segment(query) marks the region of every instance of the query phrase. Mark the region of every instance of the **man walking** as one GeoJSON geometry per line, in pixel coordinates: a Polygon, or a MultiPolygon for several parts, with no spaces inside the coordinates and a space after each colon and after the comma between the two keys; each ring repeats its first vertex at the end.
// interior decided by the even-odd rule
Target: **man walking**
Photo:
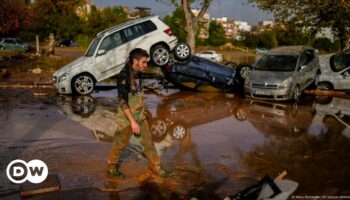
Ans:
{"type": "Polygon", "coordinates": [[[126,147],[132,135],[136,136],[139,140],[144,149],[144,153],[146,156],[152,172],[164,178],[170,176],[170,172],[166,172],[162,169],[159,157],[152,141],[150,130],[144,112],[144,106],[140,73],[145,71],[147,67],[147,61],[149,57],[148,53],[144,49],[136,48],[131,52],[124,68],[118,75],[117,79],[118,101],[119,106],[117,114],[117,123],[118,127],[114,137],[114,139],[108,160],[108,168],[107,173],[109,176],[122,177],[120,170],[119,172],[120,155],[126,147]]]}

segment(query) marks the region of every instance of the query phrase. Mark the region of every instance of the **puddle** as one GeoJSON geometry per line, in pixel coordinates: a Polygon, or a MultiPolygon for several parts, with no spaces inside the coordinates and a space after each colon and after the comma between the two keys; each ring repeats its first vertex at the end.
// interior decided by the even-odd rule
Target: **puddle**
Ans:
{"type": "MultiPolygon", "coordinates": [[[[348,182],[350,172],[348,154],[350,147],[349,129],[350,119],[350,100],[336,97],[332,98],[326,102],[318,102],[314,96],[305,95],[299,103],[259,101],[234,95],[228,96],[220,93],[186,92],[169,89],[158,94],[152,93],[145,93],[146,114],[151,129],[153,142],[166,167],[176,172],[178,176],[174,179],[176,186],[169,189],[153,183],[144,184],[137,193],[151,197],[180,199],[194,197],[202,199],[221,199],[227,194],[233,194],[253,184],[265,175],[276,176],[285,169],[288,173],[287,178],[300,183],[295,195],[346,195],[350,193],[348,182]]],[[[51,171],[59,174],[65,188],[82,188],[86,186],[94,187],[105,182],[103,177],[106,167],[106,161],[117,125],[115,118],[116,108],[116,91],[112,89],[96,93],[85,97],[57,96],[51,99],[37,98],[10,91],[0,91],[0,133],[0,155],[3,159],[2,171],[6,165],[6,160],[13,160],[13,155],[28,159],[37,158],[47,162],[51,171]],[[14,149],[13,153],[8,148],[14,149]]],[[[123,155],[124,171],[135,162],[141,162],[141,166],[147,169],[147,162],[142,157],[142,152],[133,138],[131,144],[123,155]]],[[[90,193],[97,193],[92,188],[90,193]]]]}

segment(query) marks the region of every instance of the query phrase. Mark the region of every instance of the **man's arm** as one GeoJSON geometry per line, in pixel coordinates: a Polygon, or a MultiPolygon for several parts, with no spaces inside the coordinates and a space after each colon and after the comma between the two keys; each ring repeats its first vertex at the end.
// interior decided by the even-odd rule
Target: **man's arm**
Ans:
{"type": "Polygon", "coordinates": [[[132,116],[130,108],[128,102],[128,94],[129,90],[127,82],[127,74],[124,70],[118,75],[117,80],[118,99],[118,103],[120,107],[123,111],[124,115],[126,116],[130,123],[132,128],[133,133],[138,134],[140,134],[140,129],[133,116],[132,116]]]}

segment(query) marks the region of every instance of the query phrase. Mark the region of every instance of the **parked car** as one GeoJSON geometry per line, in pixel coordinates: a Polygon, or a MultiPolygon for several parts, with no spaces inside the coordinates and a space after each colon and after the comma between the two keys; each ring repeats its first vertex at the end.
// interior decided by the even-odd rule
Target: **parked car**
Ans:
{"type": "Polygon", "coordinates": [[[216,51],[212,51],[208,50],[207,51],[203,51],[199,53],[194,54],[200,57],[204,58],[217,62],[221,62],[223,61],[223,57],[222,54],[216,52],[216,51]]]}
{"type": "Polygon", "coordinates": [[[193,56],[185,62],[175,62],[163,68],[163,72],[167,80],[176,85],[183,88],[194,90],[202,90],[202,88],[206,88],[207,86],[211,86],[216,88],[222,90],[236,91],[240,89],[241,83],[237,70],[227,66],[197,56],[193,56]]]}
{"type": "Polygon", "coordinates": [[[332,90],[350,90],[350,49],[334,54],[326,55],[320,57],[320,63],[321,73],[319,77],[318,87],[319,89],[332,90]]]}
{"type": "Polygon", "coordinates": [[[266,54],[270,51],[268,49],[264,48],[257,48],[255,49],[256,53],[265,54],[266,54]]]}
{"type": "Polygon", "coordinates": [[[245,80],[244,88],[246,94],[254,98],[276,100],[291,100],[289,99],[298,100],[303,90],[312,84],[318,82],[318,77],[320,73],[319,60],[318,56],[313,48],[304,46],[285,46],[283,47],[278,47],[271,50],[259,60],[249,75],[249,78],[245,80]]]}
{"type": "Polygon", "coordinates": [[[10,50],[11,51],[20,51],[25,52],[30,51],[34,48],[28,44],[17,38],[0,38],[0,51],[10,50]]]}
{"type": "Polygon", "coordinates": [[[60,40],[54,45],[57,47],[67,47],[65,46],[72,47],[77,47],[80,45],[72,39],[68,38],[65,38],[60,40]]]}
{"type": "MultiPolygon", "coordinates": [[[[171,29],[166,25],[156,16],[149,17],[133,20],[108,29],[97,34],[96,38],[92,41],[85,55],[72,62],[60,69],[56,71],[53,75],[54,84],[59,93],[69,94],[71,93],[85,95],[91,93],[95,87],[95,83],[116,75],[122,70],[129,54],[135,47],[144,49],[150,53],[150,60],[155,64],[159,66],[163,66],[167,65],[170,59],[170,52],[174,49],[177,44],[177,39],[172,33],[171,29]]],[[[175,52],[175,56],[179,59],[187,59],[191,52],[188,46],[180,44],[175,52]]]]}

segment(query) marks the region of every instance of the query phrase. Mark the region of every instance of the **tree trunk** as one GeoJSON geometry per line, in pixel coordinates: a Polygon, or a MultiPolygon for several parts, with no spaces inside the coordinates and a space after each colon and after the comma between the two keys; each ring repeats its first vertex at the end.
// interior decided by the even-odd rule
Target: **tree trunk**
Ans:
{"type": "Polygon", "coordinates": [[[187,21],[186,26],[187,35],[186,36],[186,41],[189,46],[190,46],[192,53],[196,52],[195,51],[196,43],[195,39],[196,33],[197,32],[194,26],[192,18],[191,20],[187,21]]]}
{"type": "Polygon", "coordinates": [[[348,49],[350,44],[349,45],[350,37],[350,33],[347,31],[342,30],[342,32],[341,30],[338,34],[338,36],[340,40],[341,46],[341,50],[343,50],[348,49]]]}
{"type": "Polygon", "coordinates": [[[185,14],[186,22],[186,30],[187,34],[186,39],[187,44],[191,47],[192,54],[193,53],[195,52],[196,42],[196,35],[198,30],[199,24],[210,4],[211,0],[204,0],[202,7],[198,15],[196,16],[195,17],[190,8],[189,1],[190,0],[181,0],[181,5],[183,10],[185,14]]]}

